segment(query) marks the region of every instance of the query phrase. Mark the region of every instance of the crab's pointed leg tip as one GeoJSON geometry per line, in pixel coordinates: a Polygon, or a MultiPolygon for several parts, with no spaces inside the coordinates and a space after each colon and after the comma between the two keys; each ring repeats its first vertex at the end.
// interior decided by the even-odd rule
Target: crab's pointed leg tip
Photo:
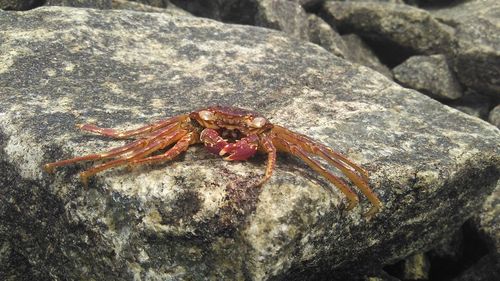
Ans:
{"type": "Polygon", "coordinates": [[[356,207],[358,205],[358,201],[356,200],[350,200],[347,205],[346,210],[349,211],[356,207]]]}
{"type": "Polygon", "coordinates": [[[80,179],[82,183],[85,186],[83,187],[88,187],[88,176],[85,172],[81,172],[83,173],[80,173],[80,179]]]}
{"type": "Polygon", "coordinates": [[[46,172],[50,174],[54,173],[54,168],[53,166],[49,164],[45,164],[44,166],[43,164],[43,168],[45,171],[46,172]]]}
{"type": "Polygon", "coordinates": [[[376,214],[380,212],[380,208],[376,206],[372,206],[372,208],[362,216],[366,217],[365,218],[369,220],[373,218],[376,214]]]}

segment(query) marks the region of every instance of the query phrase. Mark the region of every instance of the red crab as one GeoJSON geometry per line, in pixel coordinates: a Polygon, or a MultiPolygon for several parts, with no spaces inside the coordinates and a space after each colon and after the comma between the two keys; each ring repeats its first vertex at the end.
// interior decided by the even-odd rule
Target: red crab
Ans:
{"type": "Polygon", "coordinates": [[[133,138],[133,141],[123,146],[115,148],[103,153],[93,154],[45,164],[44,169],[48,172],[52,172],[56,167],[82,161],[97,160],[109,160],[80,173],[81,181],[86,184],[90,176],[113,167],[124,165],[134,166],[143,164],[170,160],[187,150],[190,145],[201,143],[211,152],[219,155],[230,161],[245,160],[253,156],[258,150],[268,154],[267,167],[264,176],[257,185],[262,185],[271,177],[276,161],[276,151],[286,152],[298,157],[336,186],[347,197],[348,203],[347,209],[351,209],[357,205],[359,200],[357,195],[351,189],[345,181],[332,173],[311,156],[319,156],[338,169],[357,186],[373,205],[366,215],[371,216],[378,212],[382,206],[381,202],[369,187],[367,171],[332,149],[304,135],[293,132],[285,128],[271,123],[258,113],[234,107],[213,106],[153,123],[137,129],[121,132],[108,128],[101,128],[91,124],[77,125],[81,129],[109,137],[120,139],[126,139],[133,138]],[[154,152],[170,147],[165,152],[158,154],[154,152]]]}

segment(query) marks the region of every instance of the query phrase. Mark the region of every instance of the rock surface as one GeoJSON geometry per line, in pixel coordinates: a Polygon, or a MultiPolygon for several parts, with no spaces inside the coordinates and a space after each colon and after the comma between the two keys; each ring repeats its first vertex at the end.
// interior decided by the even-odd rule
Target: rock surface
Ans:
{"type": "Polygon", "coordinates": [[[292,1],[282,0],[258,0],[258,12],[255,18],[255,25],[261,26],[283,31],[290,36],[307,41],[309,40],[308,33],[309,26],[308,23],[307,15],[301,5],[297,4],[292,1]]]}
{"type": "Polygon", "coordinates": [[[460,80],[467,86],[483,94],[488,94],[500,100],[500,2],[495,0],[474,0],[464,2],[448,7],[431,11],[434,17],[440,20],[456,27],[456,36],[458,45],[455,51],[455,57],[454,66],[460,80]]]}
{"type": "Polygon", "coordinates": [[[0,0],[0,9],[9,10],[25,10],[31,8],[36,4],[37,0],[10,0],[0,0]]]}
{"type": "Polygon", "coordinates": [[[349,51],[344,41],[340,35],[328,24],[322,19],[314,14],[308,15],[309,29],[309,38],[310,42],[317,44],[339,57],[344,58],[349,51]]]}
{"type": "Polygon", "coordinates": [[[449,67],[446,57],[443,55],[434,55],[432,56],[413,56],[400,65],[393,69],[394,76],[397,81],[405,86],[415,89],[432,97],[441,100],[445,99],[450,100],[455,100],[463,96],[462,90],[458,81],[449,67]]]}
{"type": "Polygon", "coordinates": [[[104,9],[108,9],[112,8],[112,0],[59,0],[46,0],[45,2],[44,0],[44,5],[51,6],[67,6],[74,7],[89,8],[104,9]]]}
{"type": "Polygon", "coordinates": [[[440,23],[431,16],[427,11],[406,5],[382,2],[345,2],[327,1],[323,7],[323,17],[331,24],[336,27],[342,32],[355,33],[364,37],[378,41],[389,42],[401,48],[407,49],[417,54],[433,54],[447,52],[451,51],[452,35],[450,28],[440,23]]]}
{"type": "Polygon", "coordinates": [[[121,9],[132,10],[142,12],[150,12],[167,13],[172,15],[181,16],[190,16],[189,13],[181,9],[170,3],[163,8],[144,4],[125,0],[113,0],[112,5],[112,9],[121,9]]]}
{"type": "Polygon", "coordinates": [[[26,259],[33,268],[47,278],[78,280],[166,280],[170,279],[299,280],[316,278],[327,272],[341,281],[347,276],[362,276],[400,258],[428,249],[458,228],[469,217],[475,214],[498,181],[500,166],[499,130],[484,122],[444,106],[414,91],[404,89],[375,71],[346,62],[315,45],[286,37],[281,33],[253,27],[226,24],[192,17],[173,17],[166,14],[49,7],[20,13],[0,11],[0,204],[0,237],[6,237],[5,248],[26,259]],[[102,150],[125,143],[79,132],[73,126],[78,123],[96,123],[103,126],[125,129],[213,104],[234,105],[259,111],[276,123],[308,135],[337,149],[368,169],[372,186],[385,205],[384,210],[369,222],[361,216],[370,207],[363,197],[359,207],[347,212],[342,210],[344,196],[296,158],[280,155],[275,175],[261,190],[250,187],[263,175],[263,157],[241,163],[227,163],[199,148],[194,148],[174,162],[135,170],[118,169],[96,176],[87,188],[82,187],[76,174],[89,164],[60,168],[55,175],[46,175],[40,168],[43,163],[102,150]]]}
{"type": "Polygon", "coordinates": [[[488,121],[492,124],[500,128],[500,105],[497,105],[491,110],[489,114],[488,121]]]}

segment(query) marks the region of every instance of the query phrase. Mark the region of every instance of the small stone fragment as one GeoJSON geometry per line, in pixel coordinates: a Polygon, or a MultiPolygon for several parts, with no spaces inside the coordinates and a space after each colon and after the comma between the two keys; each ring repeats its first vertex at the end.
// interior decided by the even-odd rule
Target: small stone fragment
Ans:
{"type": "Polygon", "coordinates": [[[30,9],[34,7],[37,1],[35,0],[0,0],[0,9],[7,10],[18,10],[16,11],[30,9]]]}
{"type": "Polygon", "coordinates": [[[489,114],[488,121],[492,124],[500,128],[500,105],[497,105],[491,110],[489,114]]]}
{"type": "Polygon", "coordinates": [[[394,77],[398,82],[406,87],[412,88],[417,90],[436,99],[443,100],[456,100],[463,96],[461,87],[458,81],[449,67],[445,55],[433,55],[431,56],[413,56],[398,66],[393,69],[394,77]]]}
{"type": "Polygon", "coordinates": [[[113,0],[112,5],[113,9],[133,10],[143,12],[151,12],[164,13],[172,15],[181,16],[191,16],[191,14],[181,9],[170,3],[168,4],[166,8],[156,7],[158,6],[152,6],[132,1],[124,0],[113,0]]]}
{"type": "Polygon", "coordinates": [[[355,33],[363,37],[371,38],[376,41],[391,43],[420,54],[427,54],[444,53],[449,52],[452,33],[447,27],[437,21],[426,11],[409,5],[377,2],[342,2],[328,1],[323,6],[322,15],[329,23],[338,28],[340,32],[344,32],[355,33]]]}
{"type": "Polygon", "coordinates": [[[404,262],[403,270],[404,280],[428,280],[429,271],[430,267],[428,259],[424,253],[417,253],[407,258],[404,262]]]}
{"type": "Polygon", "coordinates": [[[308,31],[308,24],[307,15],[301,5],[287,0],[258,0],[258,12],[255,18],[255,24],[259,26],[266,27],[282,31],[289,35],[289,36],[304,40],[309,40],[308,31]]]}
{"type": "Polygon", "coordinates": [[[44,5],[49,6],[62,6],[75,7],[86,8],[107,9],[111,9],[112,7],[112,0],[47,0],[44,5]]]}
{"type": "Polygon", "coordinates": [[[344,58],[349,51],[344,41],[340,35],[327,23],[323,19],[313,14],[308,15],[309,27],[309,39],[311,42],[319,45],[337,56],[344,58]]]}
{"type": "Polygon", "coordinates": [[[456,39],[457,43],[454,47],[454,55],[453,66],[458,78],[463,84],[480,93],[490,95],[497,99],[500,97],[500,1],[494,0],[474,0],[470,1],[464,1],[451,6],[438,9],[434,9],[430,11],[434,17],[455,27],[456,27],[456,39]]]}

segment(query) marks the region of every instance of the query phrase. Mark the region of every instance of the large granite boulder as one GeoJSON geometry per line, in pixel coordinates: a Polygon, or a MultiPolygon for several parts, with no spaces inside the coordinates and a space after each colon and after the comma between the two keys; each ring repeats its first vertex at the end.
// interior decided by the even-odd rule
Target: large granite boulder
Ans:
{"type": "Polygon", "coordinates": [[[331,24],[343,32],[355,33],[364,37],[369,38],[375,41],[387,43],[417,54],[433,54],[452,51],[452,40],[453,30],[449,27],[441,23],[432,17],[430,13],[424,10],[404,4],[397,4],[386,2],[347,2],[327,1],[323,6],[322,15],[331,24]]]}
{"type": "MultiPolygon", "coordinates": [[[[46,7],[26,12],[0,12],[0,177],[0,262],[15,257],[38,278],[66,280],[299,280],[319,278],[330,272],[331,280],[357,277],[380,271],[384,265],[433,247],[477,212],[499,179],[500,161],[499,130],[487,123],[445,106],[415,91],[402,88],[382,75],[365,67],[354,65],[313,44],[289,38],[278,32],[256,27],[223,24],[211,20],[156,13],[46,7]],[[117,169],[97,175],[86,189],[78,180],[78,172],[90,166],[84,163],[58,169],[55,174],[46,174],[40,169],[43,163],[102,150],[126,143],[77,131],[75,124],[92,122],[106,127],[129,128],[212,104],[233,105],[259,111],[276,123],[310,136],[340,151],[370,171],[370,183],[386,207],[370,221],[361,216],[370,206],[363,196],[360,205],[351,211],[344,211],[345,196],[296,158],[281,155],[273,178],[261,188],[251,187],[262,177],[264,156],[240,163],[226,162],[195,146],[176,161],[134,170],[117,169]]],[[[5,272],[15,272],[12,262],[0,267],[5,272]]]]}
{"type": "Polygon", "coordinates": [[[472,1],[465,1],[449,7],[443,7],[439,9],[435,9],[431,11],[432,15],[437,19],[455,27],[456,29],[456,39],[458,43],[455,53],[454,67],[462,83],[482,94],[488,94],[500,101],[500,2],[495,0],[474,0],[472,1]]]}

